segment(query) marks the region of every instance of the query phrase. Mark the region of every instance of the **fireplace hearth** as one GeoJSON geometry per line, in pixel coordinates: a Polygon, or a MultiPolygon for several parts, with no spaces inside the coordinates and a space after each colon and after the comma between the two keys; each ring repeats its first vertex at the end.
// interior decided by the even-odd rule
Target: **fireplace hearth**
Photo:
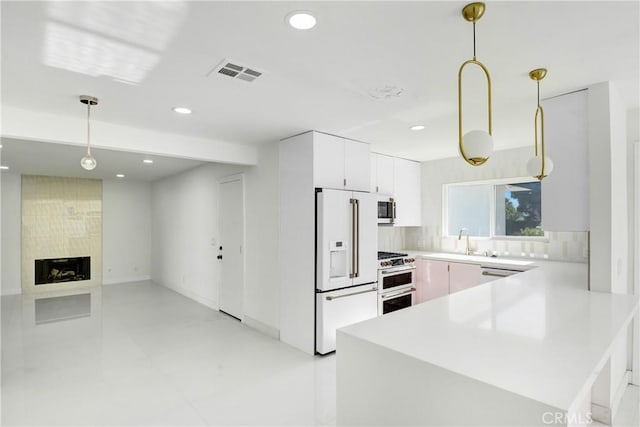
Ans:
{"type": "Polygon", "coordinates": [[[91,276],[90,267],[90,257],[85,257],[62,258],[48,259],[35,259],[35,285],[90,280],[91,276]]]}

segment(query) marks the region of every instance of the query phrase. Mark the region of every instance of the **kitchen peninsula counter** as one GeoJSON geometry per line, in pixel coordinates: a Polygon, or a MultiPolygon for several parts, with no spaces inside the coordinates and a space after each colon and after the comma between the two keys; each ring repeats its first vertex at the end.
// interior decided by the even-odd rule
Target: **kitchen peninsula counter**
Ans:
{"type": "MultiPolygon", "coordinates": [[[[544,425],[549,417],[561,414],[565,422],[582,421],[590,409],[591,387],[608,360],[614,341],[624,335],[639,307],[638,297],[587,291],[587,264],[536,261],[528,271],[484,284],[338,330],[337,361],[337,424],[397,425],[544,425]]],[[[411,253],[429,258],[429,253],[411,253]]]]}

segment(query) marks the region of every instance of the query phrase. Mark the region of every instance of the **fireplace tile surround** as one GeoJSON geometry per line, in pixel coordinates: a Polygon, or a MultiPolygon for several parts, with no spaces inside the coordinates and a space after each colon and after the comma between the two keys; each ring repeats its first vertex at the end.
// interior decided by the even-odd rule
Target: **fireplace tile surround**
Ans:
{"type": "Polygon", "coordinates": [[[22,175],[22,228],[21,233],[22,251],[22,290],[28,293],[53,290],[74,289],[80,287],[100,285],[102,281],[102,180],[28,175],[22,175]],[[75,257],[91,257],[90,266],[91,276],[89,280],[70,281],[35,285],[35,260],[73,258],[75,257]]]}

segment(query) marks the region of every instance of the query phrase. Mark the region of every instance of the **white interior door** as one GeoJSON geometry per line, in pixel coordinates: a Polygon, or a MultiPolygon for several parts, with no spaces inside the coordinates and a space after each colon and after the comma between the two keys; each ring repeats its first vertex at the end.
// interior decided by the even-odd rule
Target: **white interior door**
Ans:
{"type": "Polygon", "coordinates": [[[219,291],[219,309],[224,312],[241,320],[243,315],[244,275],[244,193],[242,177],[238,176],[220,182],[220,220],[221,240],[220,245],[222,249],[220,253],[221,257],[221,279],[219,291]]]}

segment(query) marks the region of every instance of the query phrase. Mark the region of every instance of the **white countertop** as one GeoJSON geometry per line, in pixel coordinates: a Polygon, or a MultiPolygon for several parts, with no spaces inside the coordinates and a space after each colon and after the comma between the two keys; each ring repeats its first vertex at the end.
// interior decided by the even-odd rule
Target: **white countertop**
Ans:
{"type": "Polygon", "coordinates": [[[341,332],[360,338],[454,372],[464,375],[552,406],[568,410],[593,382],[595,373],[604,363],[613,340],[638,309],[638,297],[587,291],[587,264],[535,261],[536,268],[502,279],[497,280],[383,316],[342,328],[341,332]]]}
{"type": "Polygon", "coordinates": [[[519,259],[499,257],[490,257],[478,255],[468,255],[457,253],[431,252],[425,251],[415,251],[410,250],[402,252],[415,257],[419,257],[436,260],[466,263],[478,264],[484,267],[490,267],[510,269],[520,270],[525,271],[548,261],[537,261],[525,259],[519,259]]]}

